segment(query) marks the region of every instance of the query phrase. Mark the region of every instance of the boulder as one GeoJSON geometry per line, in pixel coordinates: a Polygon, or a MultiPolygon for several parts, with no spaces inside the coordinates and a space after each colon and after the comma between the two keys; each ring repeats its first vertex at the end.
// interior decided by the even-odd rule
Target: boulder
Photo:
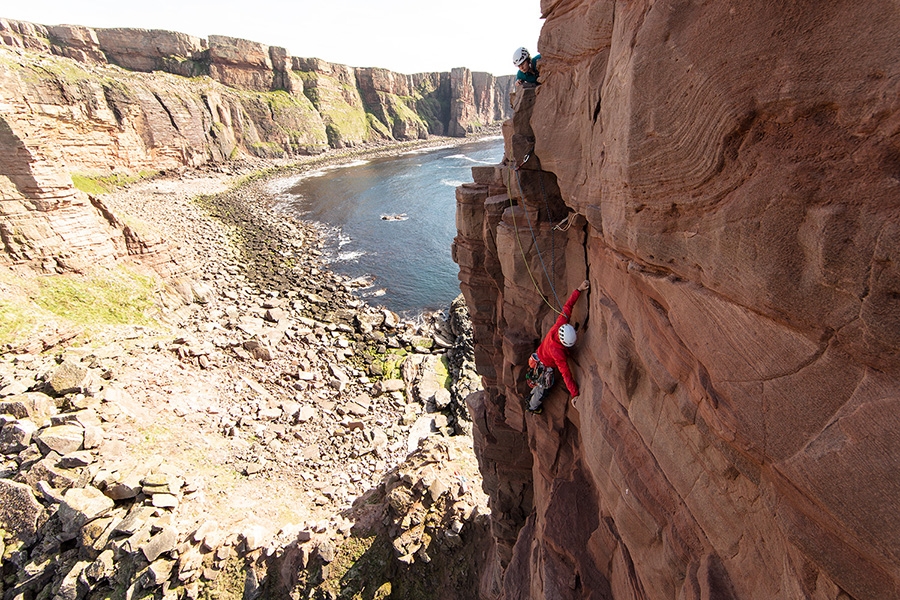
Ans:
{"type": "Polygon", "coordinates": [[[178,541],[178,530],[171,526],[164,528],[145,543],[140,545],[140,550],[148,561],[153,562],[163,554],[168,553],[176,549],[178,541]]]}
{"type": "Polygon", "coordinates": [[[77,393],[82,392],[91,384],[92,380],[89,376],[90,370],[79,362],[71,359],[67,359],[53,373],[48,383],[50,387],[56,395],[60,396],[72,393],[77,393]]]}
{"type": "Polygon", "coordinates": [[[56,592],[53,599],[64,600],[78,600],[84,597],[86,590],[80,589],[80,579],[84,570],[91,564],[89,561],[77,561],[66,573],[62,579],[56,592]]]}
{"type": "Polygon", "coordinates": [[[254,359],[264,361],[269,361],[273,360],[273,355],[272,351],[268,346],[258,339],[251,339],[253,340],[248,340],[243,343],[243,348],[249,352],[254,359]]]}
{"type": "Polygon", "coordinates": [[[84,484],[85,476],[77,471],[59,467],[59,462],[61,458],[57,453],[52,452],[45,457],[31,465],[24,473],[24,480],[34,489],[38,489],[39,482],[44,481],[57,490],[64,490],[84,484]]]}
{"type": "Polygon", "coordinates": [[[299,423],[306,423],[316,418],[317,414],[316,410],[314,407],[307,405],[303,405],[297,413],[296,420],[299,423]]]}
{"type": "Polygon", "coordinates": [[[31,488],[27,485],[11,481],[7,479],[0,479],[0,530],[6,531],[6,536],[25,543],[30,544],[35,538],[39,520],[43,514],[43,509],[36,499],[31,488]]]}
{"type": "Polygon", "coordinates": [[[156,512],[154,508],[135,504],[130,510],[124,519],[116,525],[114,531],[118,533],[130,536],[146,528],[150,521],[154,516],[156,512]]]}
{"type": "Polygon", "coordinates": [[[416,419],[411,428],[408,435],[407,446],[407,451],[412,452],[418,448],[420,441],[434,434],[435,429],[434,426],[434,416],[424,415],[416,419]]]}
{"type": "Polygon", "coordinates": [[[0,404],[0,414],[10,414],[19,419],[28,419],[40,427],[47,425],[51,417],[58,412],[55,402],[50,396],[39,392],[27,392],[6,397],[0,404]]]}
{"type": "Polygon", "coordinates": [[[28,420],[18,420],[5,423],[0,430],[0,454],[17,454],[25,449],[31,444],[32,438],[37,429],[34,423],[28,420]]]}
{"type": "Polygon", "coordinates": [[[68,469],[86,467],[94,462],[94,456],[90,451],[84,450],[71,452],[61,457],[58,466],[68,469]]]}
{"type": "Polygon", "coordinates": [[[384,393],[397,392],[405,390],[405,382],[401,379],[389,379],[387,380],[380,380],[376,382],[373,388],[373,393],[378,396],[384,393]]]}
{"type": "Polygon", "coordinates": [[[105,549],[94,561],[84,569],[83,573],[88,583],[93,586],[104,580],[110,578],[114,573],[115,564],[114,559],[114,553],[112,549],[105,549]]]}
{"type": "Polygon", "coordinates": [[[84,441],[84,428],[79,425],[65,424],[63,425],[53,426],[43,429],[35,436],[43,451],[54,451],[62,455],[68,454],[82,449],[84,441]]]}
{"type": "Polygon", "coordinates": [[[176,561],[172,560],[159,558],[153,561],[147,570],[145,582],[146,587],[152,588],[157,587],[162,585],[171,577],[176,561]]]}
{"type": "Polygon", "coordinates": [[[60,505],[57,513],[60,519],[64,532],[75,533],[86,523],[109,512],[114,507],[114,502],[100,491],[92,487],[85,488],[73,488],[66,491],[63,496],[63,501],[60,505]]]}

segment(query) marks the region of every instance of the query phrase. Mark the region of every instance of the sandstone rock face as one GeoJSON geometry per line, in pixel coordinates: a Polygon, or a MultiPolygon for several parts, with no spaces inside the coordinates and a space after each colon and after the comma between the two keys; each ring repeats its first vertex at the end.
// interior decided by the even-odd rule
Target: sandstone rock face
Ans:
{"type": "Polygon", "coordinates": [[[209,39],[210,74],[215,79],[228,86],[259,91],[269,91],[273,89],[273,66],[269,54],[269,48],[262,44],[246,40],[224,36],[212,35],[209,39]]]}
{"type": "Polygon", "coordinates": [[[130,70],[147,71],[161,70],[189,77],[208,74],[209,69],[204,63],[208,49],[206,40],[175,32],[130,28],[112,28],[108,29],[95,29],[97,45],[107,61],[130,70]]]}
{"type": "Polygon", "coordinates": [[[46,26],[0,19],[0,148],[0,238],[3,242],[2,262],[27,263],[51,272],[82,269],[91,264],[109,264],[127,255],[135,256],[168,278],[190,273],[191,265],[176,266],[165,243],[148,232],[141,235],[106,208],[100,198],[89,198],[74,188],[71,175],[133,174],[220,162],[247,155],[269,159],[305,155],[376,141],[423,139],[432,134],[461,136],[510,116],[507,100],[497,93],[509,79],[486,74],[465,77],[466,86],[454,89],[446,72],[404,75],[377,68],[357,69],[316,59],[292,58],[286,49],[225,36],[209,36],[209,41],[175,32],[140,29],[95,29],[74,25],[46,26]]]}
{"type": "Polygon", "coordinates": [[[455,256],[473,321],[485,393],[470,400],[485,482],[491,489],[496,547],[494,574],[481,583],[484,598],[891,598],[900,595],[899,478],[900,309],[897,304],[900,215],[895,191],[900,63],[895,36],[900,20],[891,2],[837,2],[779,13],[761,2],[699,6],[676,2],[543,2],[541,85],[534,93],[516,92],[517,115],[504,128],[508,156],[502,166],[474,170],[475,182],[459,188],[455,256]],[[593,284],[572,315],[580,336],[570,362],[582,392],[575,407],[558,384],[539,416],[523,414],[523,366],[559,305],[584,276],[593,284]]]}
{"type": "MultiPolygon", "coordinates": [[[[328,127],[329,145],[337,147],[381,139],[409,140],[425,137],[429,134],[462,136],[509,117],[508,93],[514,81],[512,76],[495,77],[487,73],[470,74],[467,69],[458,69],[465,81],[463,86],[451,88],[449,73],[425,73],[405,75],[378,68],[357,69],[312,58],[291,57],[286,49],[226,36],[212,35],[207,40],[176,32],[130,28],[93,29],[88,27],[68,25],[50,27],[0,19],[0,46],[49,52],[89,64],[112,63],[129,70],[143,72],[162,71],[186,77],[208,76],[228,87],[259,92],[286,91],[298,100],[303,98],[305,83],[315,90],[306,94],[328,127]],[[474,101],[478,106],[459,106],[474,101]],[[451,115],[453,105],[458,114],[451,115]],[[375,118],[370,123],[367,114],[375,118]]],[[[264,134],[260,140],[251,135],[248,143],[269,143],[264,134]]]]}
{"type": "Polygon", "coordinates": [[[455,68],[450,73],[452,102],[448,135],[455,136],[464,136],[475,131],[482,126],[511,116],[510,106],[508,100],[510,93],[514,90],[515,76],[507,76],[496,78],[487,73],[470,71],[464,68],[455,68]]]}
{"type": "Polygon", "coordinates": [[[303,83],[303,91],[315,108],[320,113],[325,124],[329,146],[336,148],[352,146],[365,142],[368,138],[369,130],[364,103],[357,87],[355,68],[330,63],[317,59],[304,59],[293,56],[291,70],[299,73],[303,83]]]}

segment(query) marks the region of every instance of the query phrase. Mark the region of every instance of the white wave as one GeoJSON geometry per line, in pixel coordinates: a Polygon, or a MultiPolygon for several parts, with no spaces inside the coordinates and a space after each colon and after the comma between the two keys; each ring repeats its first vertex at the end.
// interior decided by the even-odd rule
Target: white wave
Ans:
{"type": "Polygon", "coordinates": [[[338,244],[339,248],[344,246],[352,242],[352,238],[344,233],[340,230],[337,230],[336,232],[338,239],[338,244]]]}
{"type": "Polygon", "coordinates": [[[470,157],[464,154],[457,154],[446,157],[448,159],[462,159],[473,163],[480,164],[493,165],[497,163],[490,161],[478,160],[470,157]]]}
{"type": "Polygon", "coordinates": [[[466,182],[460,181],[443,179],[445,180],[441,180],[441,184],[444,185],[456,188],[464,184],[466,182]]]}
{"type": "Polygon", "coordinates": [[[301,174],[292,176],[271,180],[265,184],[265,190],[271,194],[284,194],[291,188],[304,178],[305,174],[301,174]]]}
{"type": "Polygon", "coordinates": [[[348,251],[346,252],[339,252],[335,259],[335,262],[352,262],[357,260],[361,257],[368,253],[364,251],[348,251]]]}
{"type": "Polygon", "coordinates": [[[285,192],[305,179],[310,178],[320,177],[324,175],[329,171],[339,169],[364,165],[371,161],[359,159],[343,163],[325,166],[311,171],[306,172],[272,180],[266,183],[265,187],[266,191],[272,194],[280,194],[285,192]]]}
{"type": "Polygon", "coordinates": [[[385,296],[386,292],[386,288],[381,288],[371,292],[363,293],[363,297],[369,298],[385,296]]]}
{"type": "Polygon", "coordinates": [[[409,150],[402,153],[399,155],[402,156],[420,154],[422,154],[444,149],[457,147],[453,144],[443,145],[409,150]]]}

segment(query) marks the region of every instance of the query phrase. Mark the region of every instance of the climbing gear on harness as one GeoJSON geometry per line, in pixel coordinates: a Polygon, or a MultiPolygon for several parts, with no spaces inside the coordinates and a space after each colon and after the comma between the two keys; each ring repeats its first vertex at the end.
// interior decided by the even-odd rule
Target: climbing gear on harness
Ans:
{"type": "Polygon", "coordinates": [[[559,340],[562,345],[566,347],[570,347],[574,345],[577,337],[576,332],[573,326],[567,323],[559,327],[558,334],[559,340]]]}
{"type": "Polygon", "coordinates": [[[529,368],[532,369],[536,368],[540,362],[538,357],[536,353],[532,353],[528,360],[529,368]]]}
{"type": "Polygon", "coordinates": [[[529,59],[530,59],[530,55],[527,49],[523,47],[520,47],[515,50],[513,57],[513,62],[516,67],[520,66],[524,62],[529,59]]]}
{"type": "Polygon", "coordinates": [[[527,370],[525,376],[526,382],[531,389],[539,386],[546,390],[553,386],[555,380],[553,368],[545,366],[538,361],[536,366],[527,370]]]}

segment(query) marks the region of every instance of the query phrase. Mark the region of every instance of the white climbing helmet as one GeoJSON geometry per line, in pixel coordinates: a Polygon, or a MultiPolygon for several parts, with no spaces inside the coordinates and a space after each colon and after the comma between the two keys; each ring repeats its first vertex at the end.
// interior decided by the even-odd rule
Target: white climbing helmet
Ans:
{"type": "Polygon", "coordinates": [[[523,47],[519,47],[519,48],[515,50],[513,57],[513,63],[517,67],[530,58],[530,55],[527,49],[523,47]]]}
{"type": "Polygon", "coordinates": [[[570,347],[574,345],[576,341],[576,332],[573,326],[569,324],[563,324],[558,331],[559,340],[563,346],[570,347]]]}

